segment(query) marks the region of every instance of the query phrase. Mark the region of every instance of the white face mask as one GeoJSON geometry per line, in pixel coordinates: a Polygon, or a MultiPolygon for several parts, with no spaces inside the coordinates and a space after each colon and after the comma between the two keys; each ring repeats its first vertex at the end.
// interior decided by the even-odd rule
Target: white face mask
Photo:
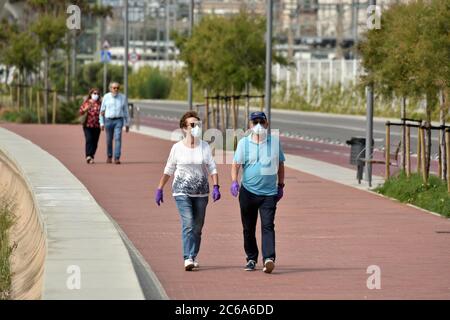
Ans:
{"type": "Polygon", "coordinates": [[[99,95],[95,94],[94,93],[91,97],[94,101],[98,101],[99,97],[99,95]]]}
{"type": "Polygon", "coordinates": [[[257,125],[252,128],[252,131],[256,134],[262,136],[263,136],[267,133],[267,129],[263,127],[259,122],[257,125]]]}
{"type": "Polygon", "coordinates": [[[202,131],[202,130],[199,126],[195,126],[195,127],[191,129],[191,134],[194,138],[198,138],[201,137],[202,131]]]}

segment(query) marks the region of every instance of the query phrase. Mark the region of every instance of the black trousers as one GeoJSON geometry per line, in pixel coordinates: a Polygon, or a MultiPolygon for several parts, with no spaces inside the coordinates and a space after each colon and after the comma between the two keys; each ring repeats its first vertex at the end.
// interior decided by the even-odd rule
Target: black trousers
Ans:
{"type": "Polygon", "coordinates": [[[258,214],[258,210],[261,217],[261,231],[262,249],[263,261],[268,258],[275,260],[276,256],[275,251],[275,227],[274,222],[276,210],[276,196],[261,196],[251,193],[243,187],[241,187],[239,197],[241,213],[241,218],[243,227],[244,245],[245,252],[247,256],[247,261],[252,260],[257,261],[259,253],[255,233],[256,235],[256,229],[258,214]]]}
{"type": "Polygon", "coordinates": [[[83,129],[85,137],[86,144],[85,147],[85,151],[86,157],[90,156],[90,157],[94,158],[98,146],[99,136],[100,138],[101,129],[99,128],[93,128],[85,127],[84,125],[83,129]]]}

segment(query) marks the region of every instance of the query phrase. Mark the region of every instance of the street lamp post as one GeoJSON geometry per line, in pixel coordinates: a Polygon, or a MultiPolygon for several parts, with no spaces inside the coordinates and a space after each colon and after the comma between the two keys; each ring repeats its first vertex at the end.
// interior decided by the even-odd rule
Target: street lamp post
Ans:
{"type": "Polygon", "coordinates": [[[167,64],[168,64],[169,58],[169,50],[170,30],[170,22],[171,6],[171,2],[170,0],[166,0],[166,10],[165,15],[166,15],[165,38],[165,59],[167,64]]]}
{"type": "MultiPolygon", "coordinates": [[[[371,161],[372,157],[373,141],[373,118],[374,110],[373,112],[374,106],[374,91],[373,84],[371,84],[366,87],[366,105],[367,109],[366,110],[366,151],[365,155],[366,163],[366,182],[367,180],[371,188],[372,174],[372,165],[371,161]]],[[[370,0],[369,5],[376,5],[376,0],[370,0]]],[[[386,161],[390,161],[387,158],[386,161]]]]}
{"type": "Polygon", "coordinates": [[[266,68],[265,91],[265,111],[267,118],[270,124],[271,116],[271,89],[272,67],[272,31],[273,9],[273,0],[267,0],[267,16],[266,39],[266,68]]]}
{"type": "Polygon", "coordinates": [[[124,27],[125,25],[124,36],[124,45],[125,49],[124,56],[124,92],[126,101],[126,105],[128,105],[128,72],[129,50],[129,27],[128,29],[129,21],[129,20],[128,0],[124,0],[125,8],[124,6],[125,14],[125,20],[124,27]]]}
{"type": "MultiPolygon", "coordinates": [[[[193,110],[193,83],[192,76],[193,75],[189,74],[188,81],[188,102],[189,110],[193,110]]],[[[192,35],[194,22],[194,0],[190,0],[189,5],[189,37],[193,36],[192,35]]]]}

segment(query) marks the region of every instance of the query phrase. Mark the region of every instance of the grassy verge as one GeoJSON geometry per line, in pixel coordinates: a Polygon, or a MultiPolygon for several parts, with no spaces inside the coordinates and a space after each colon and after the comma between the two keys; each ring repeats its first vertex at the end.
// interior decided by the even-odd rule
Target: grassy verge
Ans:
{"type": "Polygon", "coordinates": [[[442,215],[450,218],[450,195],[447,191],[447,184],[438,177],[431,175],[429,181],[429,185],[424,185],[421,176],[418,174],[412,174],[410,178],[407,178],[405,173],[403,172],[388,180],[381,186],[375,189],[376,192],[396,199],[404,203],[409,203],[422,208],[442,215]]]}
{"type": "Polygon", "coordinates": [[[12,273],[10,267],[10,257],[15,247],[9,244],[8,232],[13,224],[13,213],[14,207],[12,203],[0,195],[0,300],[6,300],[10,298],[11,281],[12,273]]]}

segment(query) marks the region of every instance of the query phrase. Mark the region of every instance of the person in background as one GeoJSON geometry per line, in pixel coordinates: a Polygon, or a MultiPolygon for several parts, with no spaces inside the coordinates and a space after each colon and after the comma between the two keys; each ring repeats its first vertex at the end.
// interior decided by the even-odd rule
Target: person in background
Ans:
{"type": "Polygon", "coordinates": [[[99,118],[101,106],[101,102],[100,91],[96,88],[92,88],[89,92],[88,96],[80,107],[79,111],[80,115],[87,117],[82,124],[85,137],[85,152],[86,160],[88,164],[93,164],[96,152],[101,131],[99,122],[99,118]]]}
{"type": "Polygon", "coordinates": [[[103,97],[100,114],[100,126],[102,131],[106,129],[107,149],[107,163],[112,163],[112,158],[114,155],[114,164],[120,164],[122,141],[122,134],[124,125],[128,134],[129,130],[129,117],[127,99],[123,94],[119,93],[120,88],[120,84],[116,82],[110,83],[110,92],[103,97]],[[113,151],[113,139],[114,141],[114,154],[113,151]]]}
{"type": "Polygon", "coordinates": [[[230,193],[235,197],[239,195],[239,199],[243,229],[244,245],[247,263],[245,267],[245,271],[254,271],[257,263],[259,252],[255,235],[258,215],[258,210],[261,218],[263,271],[270,274],[275,266],[275,237],[274,222],[277,204],[283,196],[284,182],[284,165],[285,157],[279,139],[273,135],[268,135],[269,123],[266,116],[263,112],[253,112],[250,117],[251,134],[239,141],[234,158],[231,171],[232,184],[230,193]],[[239,170],[242,165],[243,170],[241,187],[239,186],[238,177],[239,170]]]}
{"type": "Polygon", "coordinates": [[[212,196],[214,202],[218,201],[221,197],[217,171],[215,162],[209,144],[201,139],[202,134],[201,127],[201,122],[196,112],[190,111],[183,115],[180,121],[180,126],[184,135],[184,139],[173,145],[170,152],[164,171],[155,194],[155,200],[158,206],[163,202],[163,189],[166,184],[172,175],[174,175],[174,179],[172,187],[173,193],[181,220],[182,228],[182,236],[184,267],[187,272],[200,267],[197,258],[200,249],[202,230],[204,224],[206,209],[208,203],[210,188],[209,190],[208,173],[211,177],[214,185],[212,196]]]}

